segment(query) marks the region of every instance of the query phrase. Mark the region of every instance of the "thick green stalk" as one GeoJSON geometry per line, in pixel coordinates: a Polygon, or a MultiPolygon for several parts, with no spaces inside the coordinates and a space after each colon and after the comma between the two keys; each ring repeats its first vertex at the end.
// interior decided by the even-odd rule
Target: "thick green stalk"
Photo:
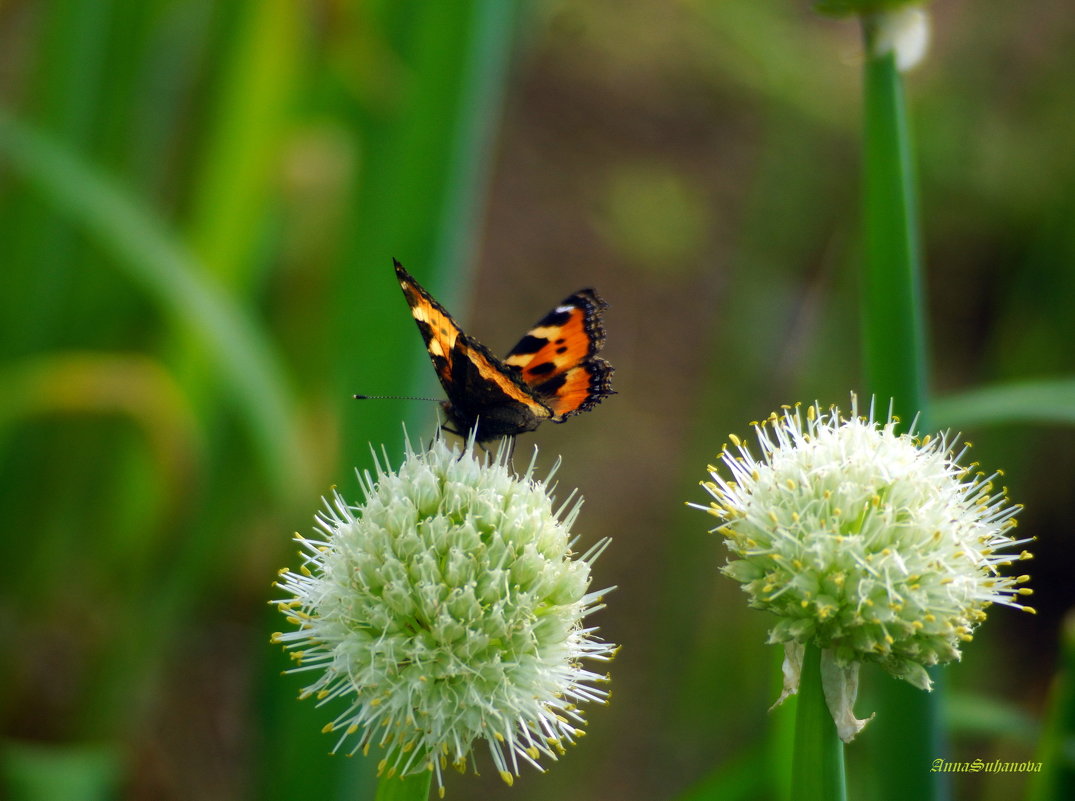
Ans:
{"type": "MultiPolygon", "coordinates": [[[[186,243],[193,257],[190,265],[203,274],[232,302],[240,306],[263,279],[257,272],[265,269],[266,260],[252,256],[263,239],[279,200],[272,186],[289,120],[295,77],[301,57],[303,11],[286,0],[260,0],[237,4],[238,21],[227,43],[210,126],[203,136],[194,178],[186,243]]],[[[207,347],[203,337],[191,327],[176,329],[170,361],[196,410],[214,423],[220,416],[218,391],[221,378],[210,370],[218,344],[207,347]]]]}
{"type": "MultiPolygon", "coordinates": [[[[925,414],[927,378],[917,201],[908,121],[901,77],[892,52],[870,56],[866,59],[864,81],[864,211],[865,259],[863,275],[863,324],[865,367],[868,388],[882,404],[892,399],[895,411],[908,421],[916,414],[925,414]]],[[[865,29],[868,52],[873,38],[873,22],[867,19],[865,29]]]]}
{"type": "Polygon", "coordinates": [[[241,294],[260,281],[251,254],[263,239],[279,200],[273,182],[278,179],[280,154],[292,121],[296,75],[302,66],[306,9],[285,0],[263,0],[241,4],[238,23],[229,40],[210,125],[204,137],[192,189],[193,196],[187,235],[190,247],[204,269],[231,290],[241,294]]]}
{"type": "MultiPolygon", "coordinates": [[[[864,199],[865,254],[862,303],[865,370],[868,391],[876,398],[883,414],[890,399],[895,413],[908,422],[918,414],[917,431],[928,431],[926,351],[917,204],[908,120],[901,77],[893,52],[878,53],[873,49],[881,16],[864,18],[867,56],[864,77],[864,199]]],[[[877,715],[870,733],[875,752],[875,790],[879,799],[940,799],[944,792],[926,766],[940,755],[939,692],[925,693],[899,681],[884,681],[879,688],[877,715]]]]}
{"type": "Polygon", "coordinates": [[[845,801],[846,797],[843,745],[825,700],[822,683],[820,651],[813,645],[807,645],[799,685],[792,774],[791,801],[845,801]]]}

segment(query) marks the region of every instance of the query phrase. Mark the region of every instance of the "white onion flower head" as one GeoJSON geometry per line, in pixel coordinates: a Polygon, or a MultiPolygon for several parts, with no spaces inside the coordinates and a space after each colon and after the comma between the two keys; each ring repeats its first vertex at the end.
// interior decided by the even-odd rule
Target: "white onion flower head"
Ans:
{"type": "Polygon", "coordinates": [[[865,723],[851,717],[859,664],[870,661],[919,688],[931,689],[926,667],[960,658],[960,644],[969,641],[992,603],[1034,611],[1016,601],[1032,591],[1021,586],[1028,576],[1000,576],[1000,569],[1031,554],[1010,550],[1026,542],[1010,536],[1019,507],[1009,504],[1005,489],[994,486],[999,474],[985,475],[959,463],[967,448],[955,449],[947,435],[932,437],[896,432],[899,421],[891,416],[883,423],[859,414],[854,395],[846,418],[837,407],[787,407],[754,426],[760,455],[734,436],[703,486],[714,500],[703,508],[721,521],[713,531],[722,534],[730,555],[722,571],[741,584],[752,606],[777,615],[768,641],[785,646],[785,697],[797,689],[802,648],[811,642],[821,648],[826,697],[844,739],[850,739],[865,723]]]}
{"type": "Polygon", "coordinates": [[[582,500],[574,495],[556,509],[547,483],[533,478],[534,459],[522,475],[515,475],[503,458],[478,457],[471,446],[461,453],[438,438],[427,452],[408,449],[398,472],[377,465],[375,474],[360,474],[365,501],[352,507],[336,491],[316,519],[319,535],[311,539],[295,535],[305,552],[299,571],[282,570],[277,585],[290,596],[276,603],[296,629],[274,635],[298,663],[293,672],[310,672],[314,677],[301,693],[325,705],[340,699],[347,703],[324,729],[339,735],[333,750],[368,751],[372,745],[385,750],[378,772],[390,776],[433,770],[442,796],[444,767],[466,770],[474,745],[483,740],[501,777],[510,784],[524,762],[539,768],[542,756],[553,760],[584,731],[578,703],[606,700],[607,691],[594,686],[608,677],[584,668],[581,660],[610,661],[615,647],[598,639],[582,620],[601,606],[602,591],[590,592],[590,567],[609,540],[602,540],[581,555],[572,553],[574,523],[582,500]]]}
{"type": "Polygon", "coordinates": [[[871,50],[873,56],[883,56],[890,52],[894,54],[897,68],[902,72],[907,72],[921,63],[927,54],[931,36],[929,16],[923,8],[915,5],[906,5],[877,15],[875,19],[875,29],[871,50]]]}
{"type": "Polygon", "coordinates": [[[862,19],[867,33],[867,55],[873,59],[892,53],[897,69],[902,72],[909,71],[923,61],[929,49],[931,36],[930,17],[925,9],[923,0],[815,0],[815,8],[822,13],[840,17],[856,15],[862,19]]]}

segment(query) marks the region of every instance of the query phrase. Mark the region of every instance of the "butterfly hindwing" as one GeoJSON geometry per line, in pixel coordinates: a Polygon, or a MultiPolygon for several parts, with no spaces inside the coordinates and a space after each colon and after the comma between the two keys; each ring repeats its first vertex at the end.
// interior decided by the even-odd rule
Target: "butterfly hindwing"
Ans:
{"type": "Polygon", "coordinates": [[[395,262],[397,277],[446,395],[445,411],[456,432],[466,436],[473,430],[479,443],[533,430],[546,419],[561,422],[575,412],[587,410],[612,392],[610,381],[612,366],[595,355],[605,339],[599,315],[606,305],[592,290],[583,290],[569,297],[535,325],[502,362],[478,341],[465,334],[447,311],[399,265],[395,262]]]}
{"type": "Polygon", "coordinates": [[[575,366],[535,387],[538,396],[545,399],[553,413],[552,421],[562,422],[572,415],[592,408],[606,396],[614,393],[610,379],[613,369],[605,359],[595,358],[585,363],[575,366]]]}
{"type": "Polygon", "coordinates": [[[585,289],[571,295],[539,321],[508,354],[504,364],[518,369],[522,377],[551,408],[554,422],[561,422],[572,414],[590,409],[606,396],[613,393],[611,386],[612,366],[596,354],[604,344],[605,336],[600,315],[608,306],[593,289],[585,289]]]}

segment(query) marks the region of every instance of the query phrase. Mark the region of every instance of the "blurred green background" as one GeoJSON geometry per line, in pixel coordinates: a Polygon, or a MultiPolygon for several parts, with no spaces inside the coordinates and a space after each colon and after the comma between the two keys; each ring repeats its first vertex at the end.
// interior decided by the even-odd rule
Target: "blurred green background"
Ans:
{"type": "MultiPolygon", "coordinates": [[[[0,585],[1,778],[11,798],[57,797],[42,777],[69,776],[127,799],[361,798],[373,761],[327,756],[334,738],[319,731],[332,714],[293,700],[302,683],[267,637],[284,623],[268,605],[276,569],[295,561],[291,531],[308,531],[321,494],[334,484],[355,497],[354,467],[370,467],[369,442],[401,453],[403,419],[417,440],[436,428],[431,404],[350,400],[351,394],[440,393],[390,267],[395,256],[481,340],[503,352],[562,296],[593,284],[609,302],[607,351],[619,393],[588,414],[519,440],[519,454],[540,442],[543,464],[563,454],[560,487],[579,487],[587,501],[577,527],[586,542],[612,535],[594,581],[619,587],[595,621],[624,650],[613,665],[613,703],[589,710],[589,735],[544,775],[531,771],[508,790],[479,755],[482,777],[449,777],[449,798],[538,799],[775,798],[766,763],[786,713],[766,714],[778,691],[778,655],[764,644],[766,621],[717,570],[724,557],[705,517],[684,507],[725,438],[786,401],[844,402],[861,381],[857,332],[859,48],[856,25],[818,18],[804,1],[745,0],[460,0],[452,3],[325,0],[0,0],[0,513],[5,580],[0,585]]],[[[940,399],[995,384],[1063,379],[1075,374],[1075,103],[1075,18],[1069,1],[937,0],[932,55],[907,81],[919,159],[933,390],[940,399]]],[[[1049,402],[1008,422],[976,416],[958,399],[936,407],[937,423],[964,431],[984,468],[1002,467],[1034,550],[1035,617],[996,608],[959,665],[948,668],[953,758],[1030,760],[1056,664],[1060,618],[1075,602],[1072,547],[1075,404],[1062,384],[1049,402]]],[[[1024,795],[1026,774],[957,776],[956,798],[1007,799],[1024,795]]],[[[848,751],[852,787],[868,788],[869,729],[848,751]]],[[[870,674],[857,712],[869,714],[870,674]]]]}

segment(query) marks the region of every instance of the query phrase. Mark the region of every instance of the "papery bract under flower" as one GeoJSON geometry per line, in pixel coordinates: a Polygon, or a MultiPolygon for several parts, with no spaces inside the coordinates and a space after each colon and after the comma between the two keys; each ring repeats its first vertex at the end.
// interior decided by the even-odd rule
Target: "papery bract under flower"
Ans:
{"type": "Polygon", "coordinates": [[[282,571],[278,585],[293,597],[277,602],[297,629],[275,635],[300,665],[294,671],[313,671],[317,676],[302,693],[325,703],[339,697],[350,702],[325,730],[340,732],[337,748],[348,742],[350,753],[378,745],[387,751],[380,768],[391,775],[434,770],[443,793],[441,771],[447,764],[465,770],[474,742],[485,740],[499,774],[510,783],[522,760],[538,767],[541,756],[553,759],[582,732],[583,719],[575,704],[603,700],[608,693],[591,685],[607,678],[582,667],[581,659],[608,661],[614,649],[581,624],[584,617],[599,608],[602,592],[589,592],[590,566],[608,541],[601,541],[577,558],[570,549],[579,500],[555,508],[546,484],[533,478],[534,461],[522,476],[515,476],[502,459],[481,459],[470,449],[461,454],[438,439],[427,453],[408,450],[400,469],[361,476],[365,502],[352,507],[337,492],[316,519],[322,535],[316,540],[296,537],[307,553],[300,571],[282,571]]]}

